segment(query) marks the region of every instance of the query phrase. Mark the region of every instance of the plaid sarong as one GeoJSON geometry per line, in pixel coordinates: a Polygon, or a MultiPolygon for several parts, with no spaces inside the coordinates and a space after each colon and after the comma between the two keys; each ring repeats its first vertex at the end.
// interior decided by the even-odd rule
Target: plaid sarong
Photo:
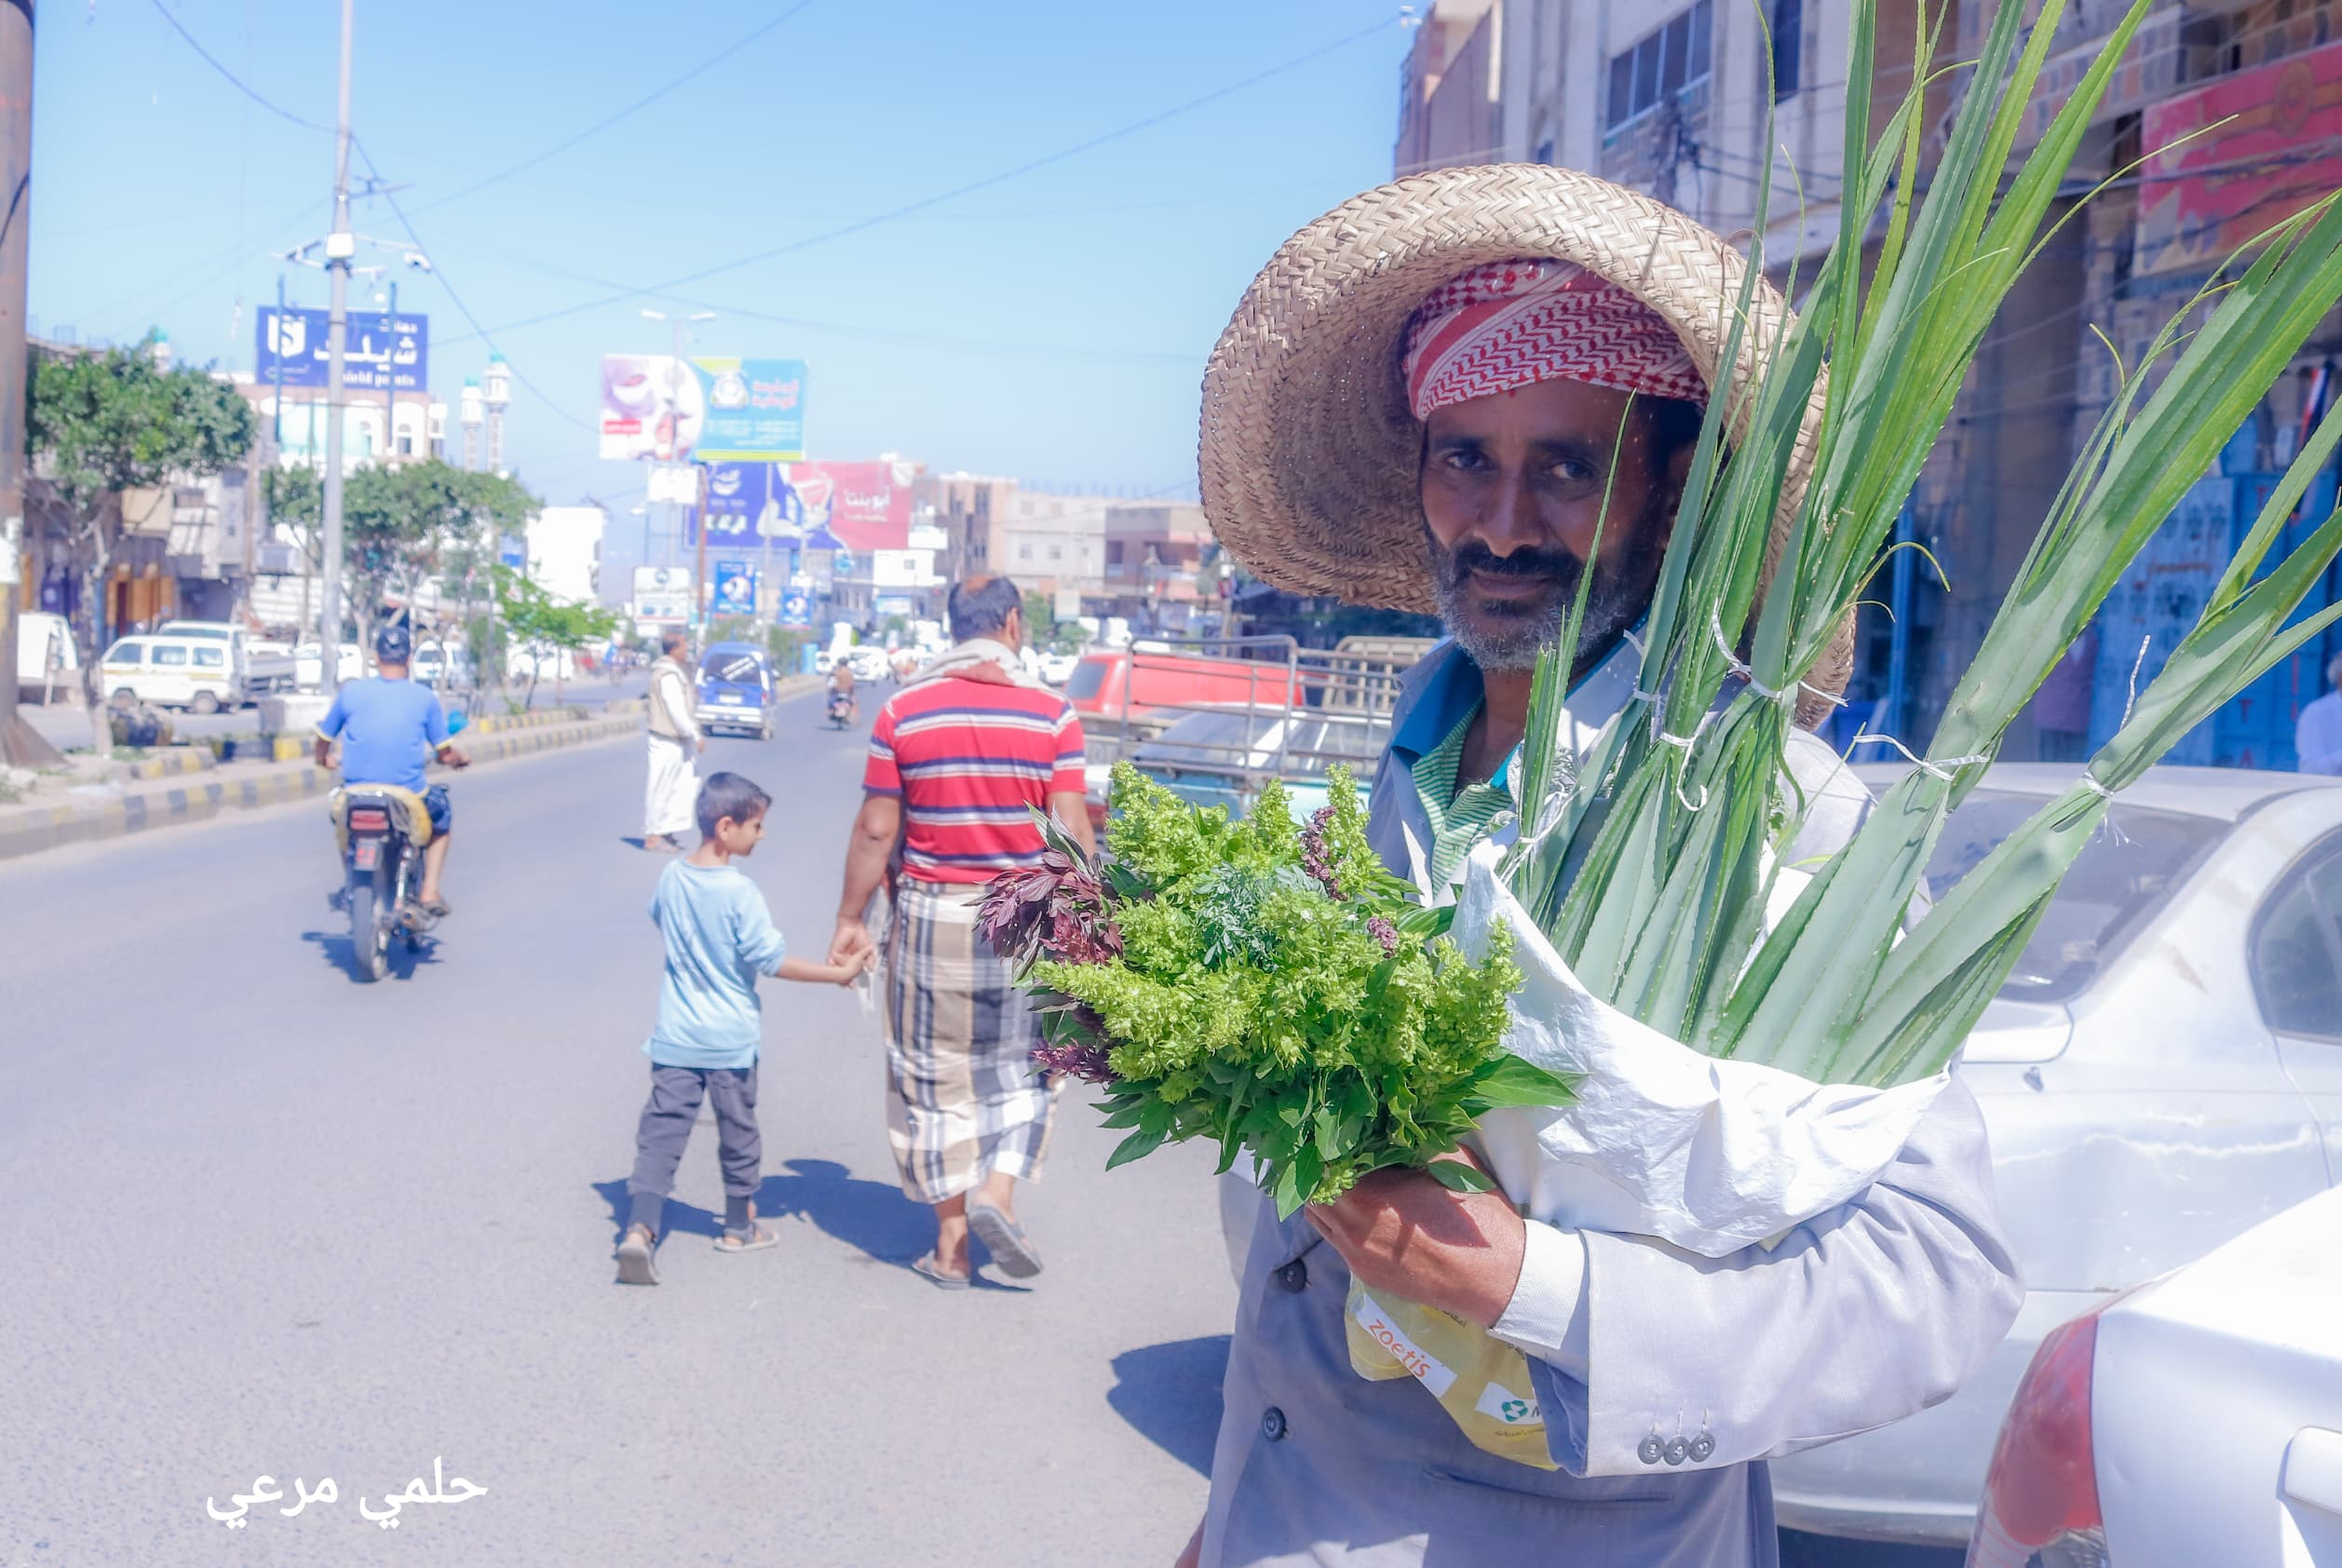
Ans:
{"type": "Polygon", "coordinates": [[[995,1169],[1027,1181],[1039,1178],[1051,1129],[1054,1091],[1044,1084],[1030,1056],[1040,1038],[1037,1017],[1014,980],[1014,963],[998,955],[978,934],[976,921],[983,885],[939,884],[903,877],[899,884],[887,944],[888,1120],[890,1143],[907,1196],[931,1205],[972,1190],[995,1169]]]}

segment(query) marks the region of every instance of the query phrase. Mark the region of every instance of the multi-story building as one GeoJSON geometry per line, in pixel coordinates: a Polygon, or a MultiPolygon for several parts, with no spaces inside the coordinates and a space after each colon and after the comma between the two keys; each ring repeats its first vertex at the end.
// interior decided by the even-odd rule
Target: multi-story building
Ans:
{"type": "Polygon", "coordinates": [[[1205,582],[1201,569],[1204,553],[1213,543],[1202,507],[1198,503],[1174,501],[1110,502],[1104,509],[1104,611],[1128,617],[1135,627],[1157,631],[1186,631],[1198,603],[1213,597],[1217,584],[1205,582]]]}
{"type": "Polygon", "coordinates": [[[1107,569],[1111,557],[1106,520],[1115,503],[1099,496],[1062,494],[1023,489],[1014,479],[953,473],[922,475],[914,486],[915,504],[930,508],[945,541],[937,566],[949,582],[984,574],[1006,574],[1025,588],[1053,596],[1078,595],[1084,602],[1108,591],[1107,569]]]}

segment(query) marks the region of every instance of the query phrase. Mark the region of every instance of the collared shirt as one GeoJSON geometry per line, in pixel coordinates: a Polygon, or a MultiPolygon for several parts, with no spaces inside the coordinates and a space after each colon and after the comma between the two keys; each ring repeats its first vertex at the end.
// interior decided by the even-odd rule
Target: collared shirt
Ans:
{"type": "Polygon", "coordinates": [[[1410,772],[1432,830],[1428,864],[1436,885],[1449,883],[1471,847],[1498,825],[1498,818],[1516,808],[1509,780],[1512,758],[1509,754],[1491,779],[1457,786],[1463,751],[1472,723],[1482,709],[1478,706],[1467,712],[1439,745],[1416,760],[1410,772]]]}
{"type": "Polygon", "coordinates": [[[865,792],[902,798],[904,826],[902,863],[905,873],[926,881],[970,885],[987,883],[1002,872],[1038,863],[1045,844],[1032,813],[1047,810],[1050,794],[1081,794],[1086,787],[1083,731],[1064,696],[1049,687],[985,678],[973,671],[926,679],[889,696],[873,724],[864,778],[865,792]]]}

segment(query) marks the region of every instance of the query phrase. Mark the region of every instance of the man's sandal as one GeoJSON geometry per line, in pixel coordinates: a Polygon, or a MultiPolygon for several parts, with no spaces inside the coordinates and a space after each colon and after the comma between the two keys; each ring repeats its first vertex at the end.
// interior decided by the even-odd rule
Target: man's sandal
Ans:
{"type": "Polygon", "coordinates": [[[747,1232],[727,1231],[714,1241],[714,1248],[719,1253],[731,1254],[757,1251],[778,1246],[780,1239],[776,1232],[765,1224],[755,1223],[747,1232]]]}
{"type": "Polygon", "coordinates": [[[1039,1275],[1043,1265],[1037,1250],[1021,1225],[1007,1213],[987,1202],[970,1201],[966,1210],[969,1229],[981,1240],[1003,1273],[1017,1278],[1028,1278],[1039,1275]]]}

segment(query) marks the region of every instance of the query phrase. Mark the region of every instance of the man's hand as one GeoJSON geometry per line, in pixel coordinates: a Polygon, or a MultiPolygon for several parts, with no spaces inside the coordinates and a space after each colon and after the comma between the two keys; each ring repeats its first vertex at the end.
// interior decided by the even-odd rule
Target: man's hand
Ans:
{"type": "Polygon", "coordinates": [[[460,770],[470,765],[470,760],[467,753],[452,745],[440,748],[439,756],[442,763],[454,769],[460,770]]]}
{"type": "Polygon", "coordinates": [[[313,748],[315,765],[321,769],[330,769],[332,765],[332,742],[321,737],[315,740],[313,748]]]}
{"type": "Polygon", "coordinates": [[[704,754],[707,748],[707,741],[705,736],[701,735],[697,739],[697,749],[698,753],[704,754]]]}
{"type": "Polygon", "coordinates": [[[1501,1191],[1470,1194],[1453,1192],[1419,1169],[1385,1169],[1370,1173],[1333,1204],[1308,1206],[1304,1212],[1361,1282],[1489,1329],[1502,1317],[1518,1282],[1525,1248],[1525,1223],[1501,1191]]]}
{"type": "Polygon", "coordinates": [[[876,943],[862,920],[841,917],[838,921],[827,959],[832,965],[851,966],[856,975],[875,958],[876,943]]]}

